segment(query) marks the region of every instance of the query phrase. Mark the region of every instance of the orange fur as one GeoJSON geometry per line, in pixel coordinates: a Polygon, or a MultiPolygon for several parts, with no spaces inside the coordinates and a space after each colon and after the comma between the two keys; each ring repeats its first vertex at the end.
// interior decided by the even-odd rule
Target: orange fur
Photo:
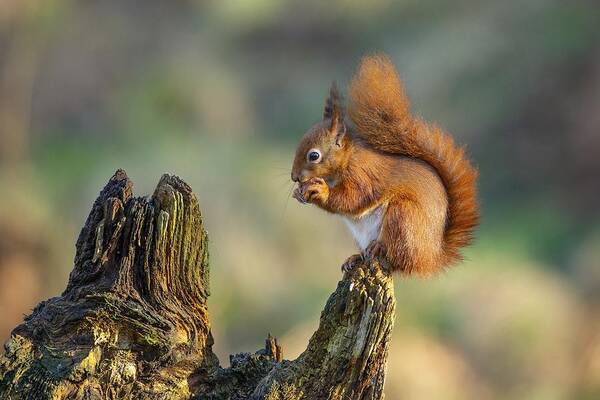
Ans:
{"type": "Polygon", "coordinates": [[[387,57],[375,56],[364,59],[350,87],[349,117],[355,126],[349,129],[344,125],[341,98],[334,85],[327,101],[323,120],[306,133],[297,150],[291,178],[301,183],[294,196],[305,202],[310,202],[330,212],[342,215],[355,230],[376,210],[383,210],[377,236],[367,250],[384,256],[392,269],[407,274],[430,275],[460,259],[460,249],[470,243],[478,218],[476,194],[476,172],[466,159],[463,149],[456,147],[452,139],[438,128],[411,116],[409,103],[395,69],[387,57]],[[306,155],[315,148],[323,155],[318,162],[310,162],[306,155]]]}
{"type": "Polygon", "coordinates": [[[349,111],[350,117],[357,127],[361,137],[376,148],[389,153],[405,155],[423,160],[433,167],[439,175],[446,189],[448,197],[448,212],[444,237],[444,265],[451,264],[461,259],[460,249],[471,243],[474,229],[477,225],[479,219],[476,187],[477,171],[470,165],[463,148],[457,148],[452,137],[446,134],[438,127],[414,118],[409,114],[409,103],[397,73],[391,61],[386,56],[373,56],[364,59],[351,85],[349,111]]]}

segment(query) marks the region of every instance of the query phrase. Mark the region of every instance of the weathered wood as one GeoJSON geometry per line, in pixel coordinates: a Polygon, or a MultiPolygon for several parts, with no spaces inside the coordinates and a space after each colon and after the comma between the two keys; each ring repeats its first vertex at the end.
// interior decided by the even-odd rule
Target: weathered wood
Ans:
{"type": "Polygon", "coordinates": [[[110,180],[95,202],[77,241],[74,267],[63,295],[41,302],[21,325],[16,328],[5,345],[5,354],[0,359],[0,398],[5,399],[266,399],[382,399],[386,359],[393,321],[395,304],[391,277],[383,273],[376,262],[361,266],[344,275],[322,313],[319,327],[311,339],[305,352],[294,361],[282,361],[282,347],[269,335],[264,349],[252,354],[244,353],[231,356],[230,368],[222,368],[212,350],[213,343],[207,307],[209,266],[207,240],[198,203],[189,186],[175,176],[163,175],[152,197],[133,197],[132,183],[120,169],[110,180]]]}
{"type": "Polygon", "coordinates": [[[371,266],[360,266],[349,273],[338,285],[337,289],[330,297],[322,313],[319,327],[310,340],[307,348],[295,361],[278,363],[259,384],[254,393],[255,398],[272,400],[281,399],[382,399],[388,346],[393,326],[393,317],[395,309],[395,299],[391,280],[376,264],[371,266]]]}

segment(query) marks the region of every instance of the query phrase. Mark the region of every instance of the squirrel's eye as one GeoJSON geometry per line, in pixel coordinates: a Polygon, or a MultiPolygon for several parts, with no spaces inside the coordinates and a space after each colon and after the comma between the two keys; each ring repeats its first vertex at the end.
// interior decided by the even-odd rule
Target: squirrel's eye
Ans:
{"type": "Polygon", "coordinates": [[[315,163],[319,162],[321,158],[321,154],[319,150],[315,149],[311,149],[307,154],[307,158],[309,162],[315,163]]]}

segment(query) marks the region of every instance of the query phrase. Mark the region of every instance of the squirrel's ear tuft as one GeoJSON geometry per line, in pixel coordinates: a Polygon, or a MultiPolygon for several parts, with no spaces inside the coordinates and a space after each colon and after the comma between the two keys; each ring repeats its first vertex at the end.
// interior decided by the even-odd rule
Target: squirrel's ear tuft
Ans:
{"type": "Polygon", "coordinates": [[[329,95],[326,101],[323,118],[326,119],[330,119],[330,126],[329,130],[336,135],[336,145],[341,146],[343,137],[345,133],[345,128],[343,111],[342,98],[335,81],[331,84],[329,95]]]}
{"type": "Polygon", "coordinates": [[[339,121],[343,120],[343,112],[342,99],[336,83],[334,80],[331,85],[328,98],[327,98],[324,110],[323,119],[338,119],[339,121]]]}

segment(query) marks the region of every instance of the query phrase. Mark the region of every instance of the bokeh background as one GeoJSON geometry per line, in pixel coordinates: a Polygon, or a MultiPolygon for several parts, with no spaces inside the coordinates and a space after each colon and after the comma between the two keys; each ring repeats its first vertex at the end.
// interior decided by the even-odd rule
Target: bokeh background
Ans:
{"type": "Polygon", "coordinates": [[[230,353],[259,349],[268,331],[280,338],[287,359],[298,356],[318,322],[319,312],[340,277],[339,265],[355,249],[340,220],[290,199],[289,170],[297,141],[305,129],[319,119],[330,80],[346,84],[362,55],[375,51],[386,51],[398,65],[417,113],[441,124],[465,144],[481,174],[482,225],[466,262],[438,278],[425,281],[396,279],[398,309],[386,384],[387,399],[600,399],[600,5],[597,0],[425,1],[316,1],[0,0],[0,343],[38,301],[62,292],[72,265],[75,239],[99,190],[117,168],[124,168],[136,184],[137,194],[151,193],[162,172],[178,173],[198,194],[211,240],[211,310],[217,353],[225,366],[230,353]]]}

